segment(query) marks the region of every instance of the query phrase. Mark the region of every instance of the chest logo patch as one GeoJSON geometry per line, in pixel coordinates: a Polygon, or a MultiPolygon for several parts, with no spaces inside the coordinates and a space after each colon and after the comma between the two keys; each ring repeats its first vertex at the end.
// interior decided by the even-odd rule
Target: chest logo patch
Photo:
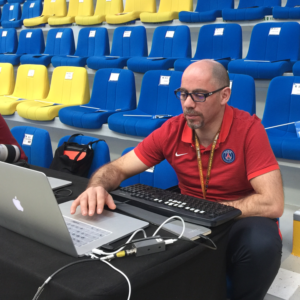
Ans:
{"type": "Polygon", "coordinates": [[[224,150],[222,154],[222,158],[225,163],[231,163],[235,161],[235,154],[232,150],[228,149],[224,150]]]}

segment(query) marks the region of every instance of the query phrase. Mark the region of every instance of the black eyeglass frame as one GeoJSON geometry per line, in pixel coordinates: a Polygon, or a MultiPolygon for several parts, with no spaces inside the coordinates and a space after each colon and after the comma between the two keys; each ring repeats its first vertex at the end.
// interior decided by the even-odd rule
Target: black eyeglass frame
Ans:
{"type": "Polygon", "coordinates": [[[179,98],[177,94],[180,90],[181,92],[181,88],[176,89],[174,92],[175,95],[177,99],[178,99],[185,102],[189,95],[191,97],[194,102],[205,102],[207,97],[208,97],[222,90],[227,87],[229,86],[225,86],[221,88],[211,92],[207,93],[203,93],[197,92],[198,95],[199,94],[203,95],[204,99],[203,101],[198,101],[194,100],[193,95],[193,94],[197,94],[195,92],[190,93],[186,92],[183,92],[186,94],[186,98],[184,100],[182,100],[181,99],[179,95],[179,98]]]}

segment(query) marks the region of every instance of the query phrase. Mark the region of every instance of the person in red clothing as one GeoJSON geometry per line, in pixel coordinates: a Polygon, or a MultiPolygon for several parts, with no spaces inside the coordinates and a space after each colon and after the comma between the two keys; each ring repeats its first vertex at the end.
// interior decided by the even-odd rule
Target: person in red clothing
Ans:
{"type": "Polygon", "coordinates": [[[0,116],[0,144],[10,145],[14,145],[18,147],[20,150],[20,160],[24,160],[26,161],[28,160],[24,152],[20,146],[11,133],[9,128],[1,114],[0,116]]]}
{"type": "Polygon", "coordinates": [[[228,237],[227,260],[227,273],[232,283],[233,290],[231,299],[256,300],[263,299],[276,275],[280,265],[282,244],[275,218],[282,216],[284,204],[282,181],[279,167],[271,148],[265,130],[257,117],[229,106],[227,103],[230,97],[229,78],[226,70],[221,64],[210,60],[202,60],[191,65],[183,73],[181,87],[174,92],[182,104],[183,114],[172,118],[142,141],[135,149],[117,160],[99,169],[92,177],[86,190],[72,204],[71,213],[75,213],[77,206],[81,206],[82,214],[91,216],[96,212],[100,214],[105,203],[113,210],[116,206],[108,192],[118,187],[121,182],[127,178],[143,171],[165,159],[172,165],[178,177],[181,193],[231,205],[241,210],[242,215],[231,227],[228,237]]]}

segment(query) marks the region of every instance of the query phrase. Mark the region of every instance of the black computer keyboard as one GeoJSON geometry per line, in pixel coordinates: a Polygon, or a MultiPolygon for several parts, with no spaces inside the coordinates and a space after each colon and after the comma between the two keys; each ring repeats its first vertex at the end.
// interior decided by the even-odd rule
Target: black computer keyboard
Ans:
{"type": "Polygon", "coordinates": [[[123,187],[111,192],[111,194],[115,200],[124,201],[128,202],[129,205],[137,206],[158,214],[168,216],[172,216],[177,215],[183,218],[185,221],[200,225],[211,227],[215,227],[233,219],[241,215],[241,211],[233,207],[202,199],[177,193],[141,184],[136,184],[131,186],[123,187]]]}

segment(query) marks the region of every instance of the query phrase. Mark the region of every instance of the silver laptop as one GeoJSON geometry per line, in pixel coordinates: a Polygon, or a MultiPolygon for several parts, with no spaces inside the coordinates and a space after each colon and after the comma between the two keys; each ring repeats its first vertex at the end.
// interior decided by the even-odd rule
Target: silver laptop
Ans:
{"type": "Polygon", "coordinates": [[[86,216],[82,216],[79,208],[74,216],[70,214],[71,201],[58,205],[48,180],[45,174],[40,172],[20,167],[6,163],[0,162],[0,188],[1,192],[0,209],[0,225],[11,230],[51,247],[73,256],[80,256],[90,253],[92,249],[100,246],[120,239],[141,228],[147,227],[149,223],[130,217],[106,210],[100,215],[96,215],[92,217],[86,216]]]}
{"type": "Polygon", "coordinates": [[[48,175],[47,179],[48,177],[49,183],[50,185],[52,190],[58,189],[64,187],[71,185],[72,183],[71,181],[63,180],[58,178],[50,177],[48,175]]]}

